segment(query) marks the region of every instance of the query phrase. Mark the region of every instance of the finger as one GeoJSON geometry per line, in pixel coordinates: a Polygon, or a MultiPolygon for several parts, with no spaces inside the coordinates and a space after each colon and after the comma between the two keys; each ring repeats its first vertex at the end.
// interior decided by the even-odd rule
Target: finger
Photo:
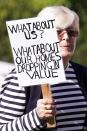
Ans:
{"type": "Polygon", "coordinates": [[[54,100],[52,99],[43,99],[42,103],[46,105],[49,104],[54,104],[54,100]]]}
{"type": "Polygon", "coordinates": [[[45,112],[44,118],[48,118],[54,116],[54,114],[55,114],[53,110],[45,110],[44,114],[45,112]]]}
{"type": "Polygon", "coordinates": [[[39,106],[44,105],[54,105],[53,100],[47,99],[41,99],[37,101],[37,105],[39,106]]]}
{"type": "Polygon", "coordinates": [[[48,105],[44,105],[47,110],[51,110],[50,109],[54,110],[55,109],[55,105],[51,104],[46,104],[48,105]]]}

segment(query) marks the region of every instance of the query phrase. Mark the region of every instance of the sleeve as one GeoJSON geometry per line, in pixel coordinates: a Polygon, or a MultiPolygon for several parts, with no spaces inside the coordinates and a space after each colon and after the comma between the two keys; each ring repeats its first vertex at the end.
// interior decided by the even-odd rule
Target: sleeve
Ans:
{"type": "Polygon", "coordinates": [[[24,114],[25,104],[26,106],[26,101],[25,88],[23,87],[19,87],[18,80],[15,72],[12,72],[8,75],[7,75],[6,79],[5,79],[3,84],[2,87],[0,94],[0,131],[31,131],[35,129],[36,130],[38,130],[42,128],[43,127],[39,119],[35,110],[35,109],[30,112],[26,114],[24,114]]]}

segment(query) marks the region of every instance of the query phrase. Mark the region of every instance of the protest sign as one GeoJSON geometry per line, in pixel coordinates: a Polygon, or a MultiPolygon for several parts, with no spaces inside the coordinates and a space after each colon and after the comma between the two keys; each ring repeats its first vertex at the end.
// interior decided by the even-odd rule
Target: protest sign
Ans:
{"type": "Polygon", "coordinates": [[[65,80],[65,75],[62,61],[59,46],[59,42],[57,34],[55,27],[55,19],[53,18],[45,19],[40,17],[36,17],[34,18],[21,19],[19,20],[7,21],[6,23],[9,36],[13,54],[15,64],[18,76],[19,84],[21,86],[26,86],[33,85],[44,84],[48,83],[51,84],[55,84],[61,81],[65,80]]]}

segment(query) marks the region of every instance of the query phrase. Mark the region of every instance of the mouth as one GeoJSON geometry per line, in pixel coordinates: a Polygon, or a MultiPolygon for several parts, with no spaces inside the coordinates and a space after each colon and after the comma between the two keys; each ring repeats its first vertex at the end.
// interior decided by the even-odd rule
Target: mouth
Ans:
{"type": "Polygon", "coordinates": [[[62,48],[70,48],[70,46],[59,46],[62,48]]]}
{"type": "Polygon", "coordinates": [[[69,51],[69,53],[72,49],[71,46],[60,46],[61,51],[69,51]]]}

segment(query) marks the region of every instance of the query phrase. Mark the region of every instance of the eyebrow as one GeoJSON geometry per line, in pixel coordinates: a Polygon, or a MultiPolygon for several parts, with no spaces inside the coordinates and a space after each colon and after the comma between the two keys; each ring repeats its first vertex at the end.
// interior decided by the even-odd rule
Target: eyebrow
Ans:
{"type": "Polygon", "coordinates": [[[76,30],[77,30],[74,26],[70,26],[65,29],[76,30]]]}
{"type": "Polygon", "coordinates": [[[63,28],[58,27],[58,28],[55,29],[58,30],[64,30],[65,29],[77,31],[77,29],[73,27],[69,27],[63,28]]]}

